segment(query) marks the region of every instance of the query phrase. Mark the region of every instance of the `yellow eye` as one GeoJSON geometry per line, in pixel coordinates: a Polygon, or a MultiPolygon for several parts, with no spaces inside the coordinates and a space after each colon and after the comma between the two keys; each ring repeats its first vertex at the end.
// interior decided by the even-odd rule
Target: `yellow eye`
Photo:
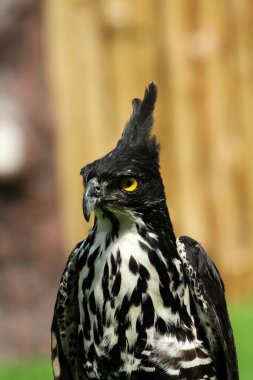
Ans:
{"type": "Polygon", "coordinates": [[[122,180],[121,185],[122,189],[124,189],[126,191],[131,192],[135,190],[137,188],[138,184],[137,180],[133,178],[127,177],[122,180]]]}

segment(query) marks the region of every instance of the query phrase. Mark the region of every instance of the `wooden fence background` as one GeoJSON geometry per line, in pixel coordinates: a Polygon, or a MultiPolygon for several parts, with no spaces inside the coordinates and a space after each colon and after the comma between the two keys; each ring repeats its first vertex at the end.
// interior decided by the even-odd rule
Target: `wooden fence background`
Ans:
{"type": "Polygon", "coordinates": [[[57,161],[59,177],[60,201],[66,251],[72,248],[76,242],[82,239],[87,228],[83,220],[81,205],[82,191],[79,169],[85,164],[101,156],[113,148],[131,111],[131,98],[142,96],[146,85],[153,79],[159,86],[159,96],[155,116],[155,131],[162,145],[161,168],[166,188],[171,215],[177,235],[187,234],[202,242],[223,273],[229,295],[253,295],[253,166],[252,161],[253,135],[253,8],[251,0],[65,0],[44,0],[44,13],[46,37],[47,64],[52,93],[54,112],[57,125],[57,161]]]}

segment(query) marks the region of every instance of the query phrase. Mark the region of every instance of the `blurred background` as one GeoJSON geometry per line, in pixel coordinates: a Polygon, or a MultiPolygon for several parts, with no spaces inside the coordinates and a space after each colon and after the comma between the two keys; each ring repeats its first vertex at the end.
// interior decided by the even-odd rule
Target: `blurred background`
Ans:
{"type": "Polygon", "coordinates": [[[252,380],[253,366],[253,98],[253,9],[251,0],[59,0],[0,0],[0,379],[52,380],[50,361],[50,327],[58,284],[69,252],[77,242],[84,238],[89,226],[84,222],[81,209],[82,187],[79,171],[81,167],[104,154],[114,147],[130,114],[132,97],[143,97],[144,87],[152,80],[157,83],[159,91],[154,130],[161,144],[161,171],[164,179],[171,217],[177,235],[189,235],[202,243],[221,271],[226,286],[228,303],[238,349],[241,380],[252,380]]]}

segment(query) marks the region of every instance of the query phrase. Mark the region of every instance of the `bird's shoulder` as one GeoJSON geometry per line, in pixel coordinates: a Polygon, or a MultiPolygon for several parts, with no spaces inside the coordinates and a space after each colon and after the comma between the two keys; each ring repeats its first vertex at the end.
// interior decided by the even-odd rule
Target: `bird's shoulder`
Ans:
{"type": "Polygon", "coordinates": [[[189,279],[190,287],[195,289],[197,297],[197,287],[200,287],[206,300],[211,303],[215,302],[224,304],[225,298],[225,287],[223,281],[219,272],[217,268],[200,243],[193,239],[187,236],[182,236],[177,239],[177,249],[183,265],[186,276],[189,279]]]}
{"type": "Polygon", "coordinates": [[[56,300],[55,307],[55,314],[65,312],[69,310],[70,303],[72,303],[74,295],[75,289],[75,285],[78,278],[78,265],[80,254],[83,250],[86,241],[84,240],[77,244],[71,252],[68,259],[61,277],[60,283],[56,300]]]}

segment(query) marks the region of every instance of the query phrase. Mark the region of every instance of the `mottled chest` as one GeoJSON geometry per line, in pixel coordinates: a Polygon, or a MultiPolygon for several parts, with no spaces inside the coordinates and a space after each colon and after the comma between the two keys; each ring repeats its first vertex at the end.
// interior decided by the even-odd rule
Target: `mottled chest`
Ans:
{"type": "Polygon", "coordinates": [[[150,262],[147,254],[140,245],[144,243],[141,237],[134,231],[128,231],[108,243],[105,236],[103,241],[99,235],[95,240],[93,245],[90,249],[88,255],[87,262],[79,278],[79,303],[83,310],[81,314],[81,321],[85,327],[90,327],[92,336],[95,325],[95,331],[100,318],[102,325],[99,332],[103,329],[103,340],[110,341],[116,341],[112,334],[119,335],[121,326],[125,325],[127,320],[129,326],[127,327],[124,335],[128,335],[128,345],[131,344],[130,330],[133,336],[136,328],[138,318],[143,319],[143,313],[146,303],[152,304],[151,295],[156,299],[159,294],[159,279],[155,270],[150,266],[150,262]]]}
{"type": "Polygon", "coordinates": [[[87,373],[89,368],[93,375],[99,377],[106,369],[115,374],[120,373],[131,373],[142,367],[149,371],[154,370],[154,366],[147,362],[148,358],[162,337],[174,326],[180,326],[180,311],[187,306],[182,304],[187,295],[186,288],[179,270],[179,260],[174,266],[178,276],[171,272],[161,252],[150,245],[150,241],[155,241],[156,237],[151,233],[149,243],[138,232],[136,227],[127,230],[119,231],[118,236],[110,237],[106,234],[98,233],[88,251],[86,263],[81,272],[79,278],[78,291],[80,314],[79,336],[82,341],[87,373]]]}

